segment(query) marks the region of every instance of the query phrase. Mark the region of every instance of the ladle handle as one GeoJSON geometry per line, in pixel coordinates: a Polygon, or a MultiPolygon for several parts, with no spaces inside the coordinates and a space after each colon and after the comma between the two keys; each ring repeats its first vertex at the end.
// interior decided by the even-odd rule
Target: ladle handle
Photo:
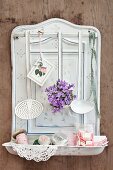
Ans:
{"type": "MultiPolygon", "coordinates": [[[[30,41],[29,43],[30,39],[29,41],[30,36],[29,38],[30,34],[30,32],[28,31],[27,30],[25,34],[26,34],[25,38],[26,36],[26,75],[29,73],[30,67],[30,41]]],[[[27,85],[27,95],[28,99],[31,98],[31,83],[30,79],[27,78],[26,80],[27,82],[26,81],[27,85]]],[[[26,76],[26,77],[27,77],[28,76],[26,76]]]]}
{"type": "MultiPolygon", "coordinates": [[[[82,40],[81,35],[81,31],[80,29],[78,33],[79,43],[79,71],[78,84],[78,100],[83,100],[83,94],[81,94],[81,84],[82,70],[82,58],[81,54],[82,40]]],[[[84,124],[84,112],[81,116],[81,124],[84,124]]]]}
{"type": "Polygon", "coordinates": [[[78,100],[81,100],[81,74],[82,70],[81,63],[81,31],[78,32],[79,46],[79,67],[78,80],[78,100]]]}

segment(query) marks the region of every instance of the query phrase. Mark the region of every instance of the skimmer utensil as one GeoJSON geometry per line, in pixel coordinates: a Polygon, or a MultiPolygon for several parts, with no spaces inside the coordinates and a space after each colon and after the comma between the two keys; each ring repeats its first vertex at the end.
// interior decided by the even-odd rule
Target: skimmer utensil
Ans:
{"type": "MultiPolygon", "coordinates": [[[[41,114],[43,110],[43,106],[39,101],[31,99],[31,83],[30,79],[27,78],[27,91],[28,99],[22,101],[17,104],[15,108],[15,113],[19,118],[24,119],[32,119],[37,117],[41,114]]],[[[27,75],[29,71],[30,61],[29,61],[30,59],[30,48],[29,37],[30,39],[29,35],[29,31],[26,31],[26,61],[27,75]]]]}

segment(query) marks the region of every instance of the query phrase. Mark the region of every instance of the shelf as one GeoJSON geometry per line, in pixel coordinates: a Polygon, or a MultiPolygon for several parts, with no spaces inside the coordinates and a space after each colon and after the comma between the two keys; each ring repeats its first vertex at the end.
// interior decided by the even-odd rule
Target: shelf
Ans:
{"type": "MultiPolygon", "coordinates": [[[[97,155],[102,153],[106,146],[56,146],[57,148],[55,155],[58,156],[58,155],[67,156],[67,155],[70,156],[68,155],[79,156],[86,156],[97,155]]],[[[17,155],[17,152],[13,150],[12,145],[13,144],[15,143],[9,142],[7,143],[5,143],[1,146],[5,146],[5,147],[9,153],[17,155]]],[[[42,145],[28,145],[29,147],[29,149],[36,148],[45,147],[42,145]]],[[[56,147],[53,145],[51,145],[51,147],[56,147]]],[[[15,144],[18,146],[21,145],[19,144],[15,144]]],[[[22,145],[22,143],[21,146],[25,146],[26,148],[26,145],[22,145]]],[[[48,146],[50,146],[49,144],[48,146]]]]}

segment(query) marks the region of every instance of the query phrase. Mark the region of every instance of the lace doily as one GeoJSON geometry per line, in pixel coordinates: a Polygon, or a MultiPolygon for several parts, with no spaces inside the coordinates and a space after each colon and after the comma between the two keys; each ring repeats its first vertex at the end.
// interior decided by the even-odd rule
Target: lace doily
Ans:
{"type": "Polygon", "coordinates": [[[13,143],[11,144],[14,151],[16,151],[19,156],[27,159],[28,160],[33,160],[37,162],[44,161],[46,161],[52,156],[56,153],[57,147],[56,145],[50,145],[46,146],[42,145],[31,145],[17,144],[13,143]]]}

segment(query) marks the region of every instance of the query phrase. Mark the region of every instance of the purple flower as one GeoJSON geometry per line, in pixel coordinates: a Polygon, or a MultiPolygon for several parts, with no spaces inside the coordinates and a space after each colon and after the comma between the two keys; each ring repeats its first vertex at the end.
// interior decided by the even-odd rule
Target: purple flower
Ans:
{"type": "Polygon", "coordinates": [[[72,93],[74,88],[74,84],[70,84],[63,80],[58,79],[58,81],[54,85],[47,88],[46,88],[45,92],[47,93],[48,99],[48,100],[50,104],[53,108],[53,112],[57,112],[61,110],[62,110],[65,105],[70,105],[71,102],[76,96],[72,93]]]}

